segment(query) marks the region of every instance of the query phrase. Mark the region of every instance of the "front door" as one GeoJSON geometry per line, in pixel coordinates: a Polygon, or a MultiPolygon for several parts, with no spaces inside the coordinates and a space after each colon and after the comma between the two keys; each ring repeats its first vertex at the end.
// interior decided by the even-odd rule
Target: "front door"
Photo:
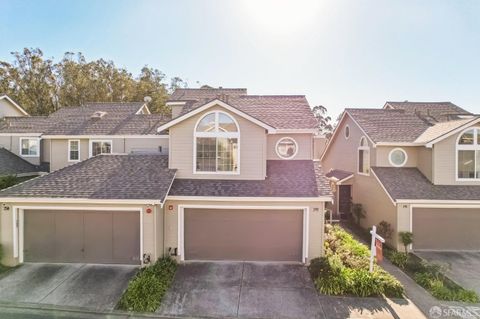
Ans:
{"type": "Polygon", "coordinates": [[[351,185],[340,185],[339,188],[339,208],[340,218],[343,220],[349,219],[351,215],[351,185]]]}

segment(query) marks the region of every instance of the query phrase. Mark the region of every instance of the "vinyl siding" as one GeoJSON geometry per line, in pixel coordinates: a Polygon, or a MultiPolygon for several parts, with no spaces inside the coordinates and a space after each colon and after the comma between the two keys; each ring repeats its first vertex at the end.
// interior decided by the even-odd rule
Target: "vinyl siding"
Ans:
{"type": "Polygon", "coordinates": [[[313,159],[312,149],[313,147],[313,134],[269,134],[267,137],[267,160],[281,160],[282,158],[277,155],[276,150],[276,145],[279,140],[285,137],[289,137],[296,141],[298,147],[298,151],[295,157],[292,158],[292,160],[308,160],[313,159]]]}
{"type": "Polygon", "coordinates": [[[480,181],[456,181],[457,168],[456,165],[456,145],[458,137],[463,133],[459,133],[451,136],[433,145],[434,167],[434,184],[439,185],[480,185],[480,181]]]}
{"type": "Polygon", "coordinates": [[[0,102],[0,119],[4,117],[12,117],[25,116],[23,113],[18,110],[18,108],[17,108],[8,101],[4,100],[6,99],[1,99],[0,102]]]}
{"type": "MultiPolygon", "coordinates": [[[[29,136],[0,136],[0,146],[21,157],[27,161],[35,165],[39,165],[40,163],[40,155],[36,157],[22,157],[20,154],[20,139],[23,138],[30,138],[29,136]]],[[[31,136],[31,138],[38,138],[39,137],[31,136]]],[[[40,153],[41,155],[41,151],[40,149],[40,153]]]]}
{"type": "Polygon", "coordinates": [[[404,167],[416,167],[418,164],[418,147],[395,147],[377,146],[375,154],[376,154],[376,166],[383,167],[394,167],[390,163],[389,159],[389,155],[392,150],[398,148],[402,149],[406,152],[407,156],[407,161],[404,167]]]}
{"type": "Polygon", "coordinates": [[[309,207],[309,216],[308,259],[310,260],[323,255],[324,227],[324,202],[286,202],[284,203],[274,200],[270,202],[240,202],[236,201],[235,203],[230,202],[206,201],[177,201],[167,200],[164,206],[165,212],[165,254],[169,248],[178,248],[178,232],[179,228],[178,221],[178,205],[207,205],[226,206],[230,205],[241,206],[280,206],[284,209],[288,209],[290,207],[309,207]],[[313,211],[314,208],[318,208],[318,211],[313,211]],[[168,207],[171,206],[171,211],[168,207]]]}
{"type": "Polygon", "coordinates": [[[216,179],[250,179],[255,180],[264,179],[266,174],[266,161],[265,152],[267,141],[265,129],[239,116],[233,114],[220,107],[213,107],[205,111],[200,113],[177,124],[169,129],[170,139],[169,167],[177,170],[177,178],[216,179]],[[193,151],[194,149],[194,129],[197,122],[202,116],[214,110],[224,111],[237,120],[240,127],[240,174],[235,175],[231,174],[211,174],[193,173],[194,161],[193,151]]]}
{"type": "Polygon", "coordinates": [[[433,174],[432,176],[433,170],[432,149],[424,147],[419,147],[418,150],[418,160],[417,158],[418,163],[417,168],[431,181],[433,181],[433,174]]]}

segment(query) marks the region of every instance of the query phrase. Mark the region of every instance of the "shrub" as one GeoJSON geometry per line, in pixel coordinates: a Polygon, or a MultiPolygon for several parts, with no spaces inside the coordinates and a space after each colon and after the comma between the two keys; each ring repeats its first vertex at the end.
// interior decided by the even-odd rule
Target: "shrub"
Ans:
{"type": "Polygon", "coordinates": [[[391,224],[385,221],[381,221],[377,226],[377,233],[385,239],[389,239],[392,238],[393,230],[391,224]]]}
{"type": "Polygon", "coordinates": [[[124,310],[142,312],[154,312],[160,305],[162,299],[170,286],[176,272],[177,264],[171,257],[163,257],[154,264],[140,270],[138,274],[131,280],[127,288],[119,302],[118,308],[124,310]]]}
{"type": "Polygon", "coordinates": [[[394,251],[392,251],[387,254],[387,257],[393,264],[402,269],[405,269],[407,265],[408,259],[408,254],[400,252],[394,251]]]}
{"type": "Polygon", "coordinates": [[[405,253],[408,253],[408,245],[412,244],[413,242],[413,233],[409,232],[399,232],[399,238],[403,245],[404,245],[405,253]]]}
{"type": "Polygon", "coordinates": [[[366,212],[362,205],[363,204],[353,203],[351,205],[351,211],[353,216],[355,216],[355,222],[359,225],[362,218],[365,218],[366,214],[366,212]]]}
{"type": "Polygon", "coordinates": [[[369,261],[370,253],[368,247],[358,242],[348,233],[338,226],[326,226],[325,257],[314,259],[309,266],[309,270],[315,283],[316,287],[321,293],[335,295],[352,295],[364,297],[385,294],[390,297],[401,297],[403,293],[404,289],[400,282],[382,269],[376,266],[371,274],[369,271],[369,261]]]}

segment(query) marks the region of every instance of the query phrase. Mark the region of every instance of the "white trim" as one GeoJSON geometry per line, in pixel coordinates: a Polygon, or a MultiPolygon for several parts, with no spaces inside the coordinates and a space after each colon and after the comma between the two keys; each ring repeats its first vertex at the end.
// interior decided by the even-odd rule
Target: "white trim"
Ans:
{"type": "Polygon", "coordinates": [[[419,143],[403,142],[378,142],[377,141],[376,146],[382,146],[401,147],[407,147],[412,146],[410,147],[418,146],[422,146],[426,145],[423,143],[419,143]]]}
{"type": "Polygon", "coordinates": [[[187,103],[184,101],[173,101],[169,102],[166,102],[166,106],[183,106],[187,103]]]}
{"type": "Polygon", "coordinates": [[[135,114],[135,115],[144,114],[142,111],[144,109],[146,110],[146,114],[151,114],[151,112],[148,107],[147,103],[143,104],[140,108],[135,114]]]}
{"type": "Polygon", "coordinates": [[[260,206],[251,206],[229,205],[178,205],[178,252],[180,256],[180,261],[185,261],[184,228],[184,208],[194,208],[217,209],[247,209],[279,210],[283,211],[286,210],[290,211],[293,210],[303,210],[303,219],[302,242],[302,263],[306,263],[308,258],[309,224],[309,207],[307,206],[260,206]]]}
{"type": "Polygon", "coordinates": [[[390,151],[388,157],[389,163],[394,167],[401,167],[405,166],[408,160],[408,155],[406,151],[402,148],[398,148],[400,147],[396,148],[395,148],[390,151]],[[397,164],[393,163],[392,158],[392,154],[397,151],[401,151],[404,154],[405,158],[403,162],[401,164],[397,164]]]}
{"type": "Polygon", "coordinates": [[[19,252],[18,245],[19,247],[18,240],[18,225],[17,221],[18,215],[17,207],[13,207],[12,210],[12,225],[13,229],[12,233],[13,239],[12,237],[13,255],[14,258],[18,258],[19,256],[19,252]]]}
{"type": "Polygon", "coordinates": [[[273,133],[269,133],[273,135],[278,134],[314,134],[318,132],[318,130],[316,129],[278,129],[273,133]]]}
{"type": "Polygon", "coordinates": [[[193,174],[204,175],[240,175],[240,167],[241,169],[240,161],[241,155],[240,148],[241,140],[240,125],[234,117],[228,113],[221,111],[216,110],[206,113],[201,117],[197,121],[194,127],[193,134],[193,152],[192,156],[193,166],[193,174]],[[218,150],[218,144],[216,144],[216,171],[208,172],[210,171],[197,171],[197,138],[203,138],[201,137],[222,138],[237,138],[237,171],[218,171],[218,158],[217,154],[218,150]],[[219,118],[220,114],[224,114],[234,121],[237,128],[237,132],[219,132],[219,118]],[[215,132],[197,132],[197,128],[202,119],[214,113],[215,123],[215,132]]]}
{"type": "Polygon", "coordinates": [[[5,99],[7,100],[13,105],[23,114],[26,116],[30,116],[25,110],[12,99],[8,96],[6,95],[2,95],[4,96],[0,96],[0,101],[1,99],[5,99]]]}
{"type": "MultiPolygon", "coordinates": [[[[147,134],[149,135],[42,135],[43,140],[44,139],[112,139],[112,138],[116,139],[139,138],[151,139],[162,138],[169,138],[169,135],[147,134]]],[[[11,134],[4,134],[9,136],[13,134],[11,134]]],[[[3,135],[1,134],[0,134],[1,137],[3,135]]],[[[39,135],[41,135],[40,132],[39,135]]]]}
{"type": "Polygon", "coordinates": [[[397,203],[399,203],[399,200],[395,201],[386,189],[382,182],[381,181],[376,174],[374,170],[371,170],[372,174],[380,185],[389,198],[393,205],[396,206],[397,203]]]}
{"type": "Polygon", "coordinates": [[[101,139],[92,139],[90,140],[89,141],[89,157],[90,159],[93,155],[92,156],[93,150],[93,143],[99,143],[97,142],[104,143],[110,143],[110,153],[101,153],[96,155],[107,154],[112,154],[113,152],[113,140],[101,139]]]}
{"type": "Polygon", "coordinates": [[[477,152],[480,152],[480,139],[478,139],[480,132],[480,128],[474,127],[468,127],[461,132],[457,137],[455,147],[455,166],[454,170],[455,174],[455,182],[471,182],[480,181],[480,177],[468,178],[460,178],[458,175],[459,171],[458,170],[458,157],[459,151],[474,151],[474,175],[477,176],[477,167],[479,166],[477,162],[477,152]],[[473,145],[460,145],[459,143],[460,139],[466,132],[472,130],[473,130],[473,145]]]}
{"type": "Polygon", "coordinates": [[[0,136],[16,136],[31,137],[40,138],[42,135],[42,133],[0,133],[0,136]]]}
{"type": "Polygon", "coordinates": [[[277,156],[282,159],[285,160],[290,160],[296,157],[297,153],[298,155],[299,148],[298,144],[295,139],[289,136],[285,136],[287,137],[283,137],[278,140],[275,146],[275,151],[277,156]],[[278,146],[282,140],[287,140],[288,139],[294,142],[295,147],[295,151],[293,155],[289,157],[285,157],[279,154],[278,150],[278,146]]]}
{"type": "Polygon", "coordinates": [[[347,124],[346,126],[345,124],[344,133],[344,137],[347,141],[350,138],[351,134],[350,126],[347,124]]]}
{"type": "Polygon", "coordinates": [[[81,144],[80,140],[76,139],[70,139],[72,140],[68,140],[68,155],[67,153],[68,162],[77,162],[81,161],[81,144]],[[76,160],[72,160],[71,157],[71,142],[77,142],[78,144],[78,159],[76,160]]]}
{"type": "Polygon", "coordinates": [[[354,174],[352,174],[350,175],[345,178],[341,180],[337,180],[336,182],[339,186],[340,185],[344,182],[354,177],[354,174]]]}
{"type": "MultiPolygon", "coordinates": [[[[100,211],[104,212],[117,211],[129,211],[139,213],[140,223],[140,254],[139,259],[141,267],[144,265],[143,260],[143,231],[143,217],[144,211],[143,207],[129,207],[131,208],[123,207],[91,207],[69,206],[14,206],[13,210],[19,209],[21,213],[22,217],[22,222],[24,221],[24,210],[83,210],[81,211],[89,210],[100,211]]],[[[15,241],[16,238],[14,237],[13,247],[14,251],[14,258],[19,258],[19,262],[23,264],[24,256],[24,251],[23,247],[24,243],[24,223],[19,222],[19,233],[22,234],[22,238],[18,238],[20,245],[15,241]],[[17,249],[19,245],[21,249],[17,249]]],[[[14,227],[14,232],[16,232],[16,227],[14,227]]]]}
{"type": "Polygon", "coordinates": [[[265,123],[260,121],[255,118],[232,106],[220,100],[216,99],[199,107],[164,124],[157,129],[157,133],[163,131],[181,122],[186,119],[191,117],[205,110],[214,106],[219,106],[224,108],[235,114],[240,116],[266,129],[270,133],[275,132],[275,128],[265,123]]]}
{"type": "Polygon", "coordinates": [[[167,195],[166,200],[176,201],[183,201],[187,200],[196,201],[214,201],[225,202],[240,201],[263,202],[272,202],[270,201],[279,202],[333,202],[333,198],[328,196],[316,197],[240,197],[224,196],[226,197],[215,196],[211,197],[207,196],[171,196],[167,195]]]}
{"type": "Polygon", "coordinates": [[[40,157],[40,146],[41,148],[40,142],[41,138],[37,137],[21,137],[19,140],[19,153],[21,157],[28,158],[35,158],[40,157]],[[37,143],[37,154],[33,155],[27,154],[29,155],[24,155],[22,152],[22,145],[24,140],[35,140],[37,143]]]}
{"type": "Polygon", "coordinates": [[[443,135],[432,140],[425,144],[427,146],[426,147],[430,148],[435,144],[459,132],[468,130],[471,126],[476,124],[480,122],[480,117],[475,117],[477,118],[471,119],[473,120],[462,125],[457,128],[452,130],[447,133],[443,134],[443,135]]]}
{"type": "Polygon", "coordinates": [[[23,263],[24,261],[24,215],[24,211],[23,209],[19,209],[19,224],[17,225],[22,225],[18,227],[19,235],[19,254],[18,252],[19,263],[23,263]]]}
{"type": "Polygon", "coordinates": [[[359,145],[357,149],[357,162],[356,167],[357,165],[357,174],[364,176],[370,176],[371,166],[370,159],[371,161],[371,155],[370,148],[368,144],[367,138],[364,136],[363,135],[360,139],[359,145]],[[359,163],[360,165],[360,150],[364,151],[368,151],[368,155],[367,160],[368,158],[368,164],[367,173],[363,172],[360,172],[359,163]],[[367,145],[366,146],[362,146],[362,142],[364,139],[367,145]]]}
{"type": "Polygon", "coordinates": [[[421,204],[430,205],[434,204],[446,206],[451,205],[465,205],[463,206],[472,205],[476,205],[474,206],[480,205],[480,200],[434,200],[412,199],[398,199],[397,198],[396,203],[401,204],[421,204]]]}
{"type": "Polygon", "coordinates": [[[64,198],[28,197],[0,197],[0,201],[3,203],[49,203],[53,204],[57,203],[70,204],[130,204],[153,205],[162,205],[161,201],[157,199],[100,199],[78,198],[64,198]]]}

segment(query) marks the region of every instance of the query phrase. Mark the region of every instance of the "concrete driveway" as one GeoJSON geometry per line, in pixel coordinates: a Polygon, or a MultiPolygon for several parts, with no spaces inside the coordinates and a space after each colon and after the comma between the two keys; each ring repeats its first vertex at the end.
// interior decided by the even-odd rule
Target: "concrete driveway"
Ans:
{"type": "Polygon", "coordinates": [[[125,265],[66,264],[25,263],[19,268],[8,273],[0,278],[0,302],[22,302],[76,307],[86,309],[100,311],[113,310],[131,278],[136,274],[138,267],[125,265]]]}
{"type": "Polygon", "coordinates": [[[356,318],[396,319],[401,318],[423,318],[422,314],[413,306],[403,299],[394,301],[380,298],[360,298],[327,296],[317,294],[307,269],[303,265],[285,264],[251,263],[229,263],[225,262],[213,263],[187,263],[179,266],[173,285],[165,297],[157,314],[174,317],[180,316],[193,317],[230,318],[326,318],[333,319],[356,318]]]}
{"type": "Polygon", "coordinates": [[[449,269],[447,273],[448,277],[449,277],[463,287],[469,289],[473,290],[480,294],[480,252],[443,252],[433,251],[429,252],[425,251],[426,252],[415,252],[415,254],[428,261],[446,265],[449,269]]]}

